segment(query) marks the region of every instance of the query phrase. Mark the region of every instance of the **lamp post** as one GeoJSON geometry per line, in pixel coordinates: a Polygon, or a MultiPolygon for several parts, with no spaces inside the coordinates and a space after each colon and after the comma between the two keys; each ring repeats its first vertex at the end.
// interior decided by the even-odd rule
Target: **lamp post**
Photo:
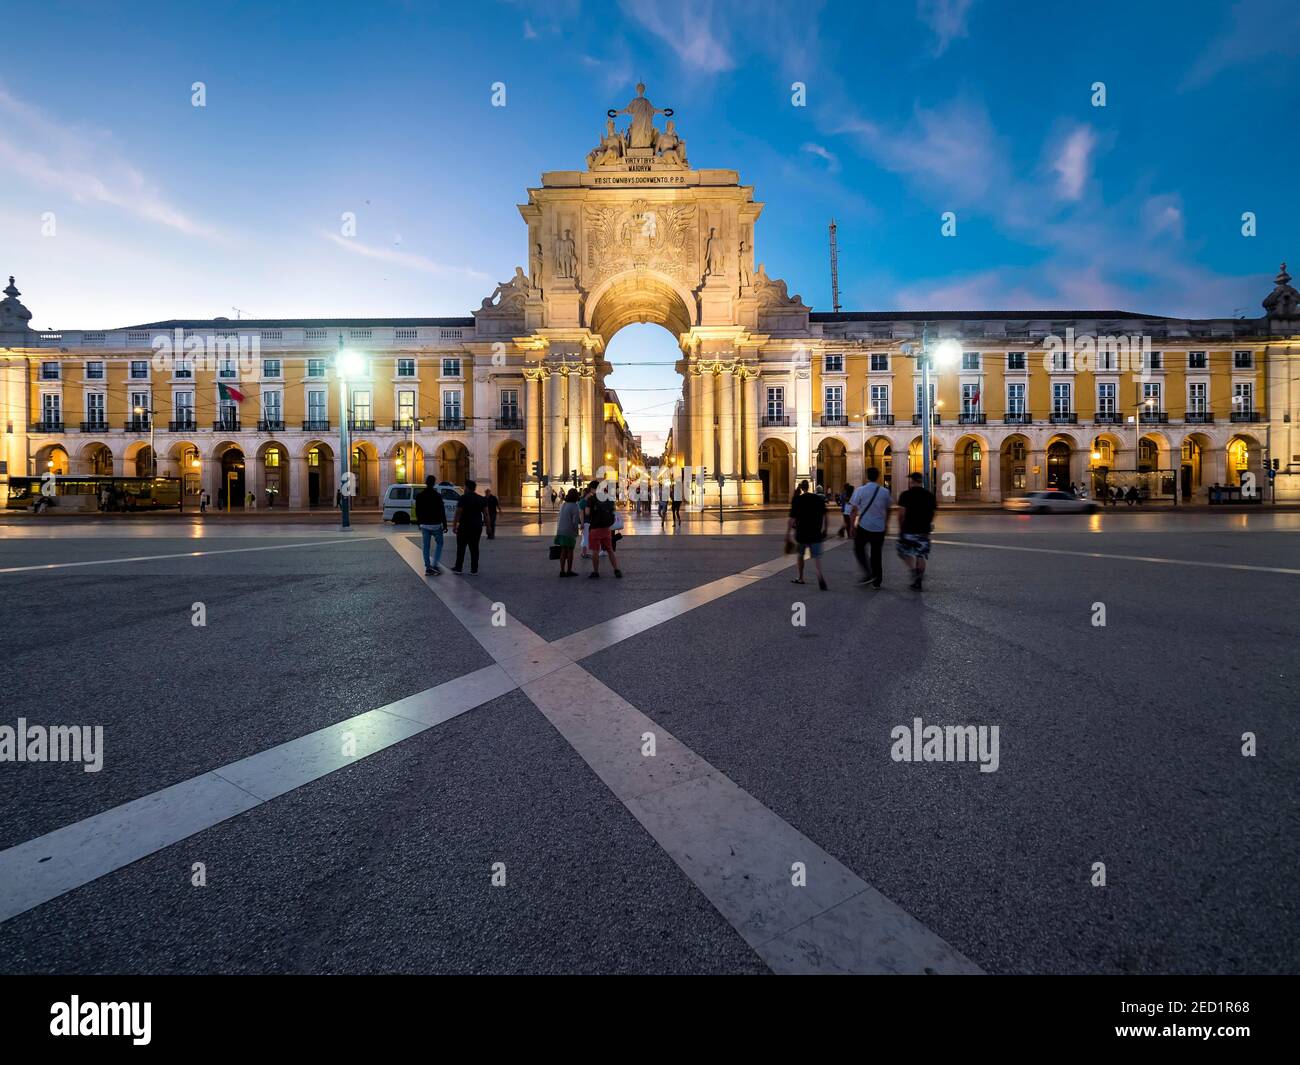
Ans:
{"type": "Polygon", "coordinates": [[[941,342],[931,351],[929,341],[929,323],[924,323],[920,353],[914,356],[911,343],[901,346],[903,354],[918,359],[922,374],[922,403],[923,485],[927,490],[933,490],[931,482],[932,427],[931,382],[931,362],[941,369],[950,364],[960,353],[960,345],[951,338],[941,342]]]}
{"type": "Polygon", "coordinates": [[[412,484],[416,483],[415,459],[416,439],[416,431],[420,426],[422,419],[413,414],[411,421],[411,447],[407,462],[408,472],[408,483],[412,484]]]}
{"type": "Polygon", "coordinates": [[[359,375],[361,367],[361,358],[354,352],[344,350],[342,333],[339,333],[336,369],[339,383],[340,439],[340,495],[341,529],[346,530],[350,528],[350,509],[351,485],[347,479],[351,477],[347,385],[348,377],[359,375]],[[350,491],[343,491],[344,486],[350,491]]]}
{"type": "Polygon", "coordinates": [[[137,417],[143,414],[148,416],[150,420],[150,440],[151,462],[151,480],[157,478],[156,448],[155,450],[155,414],[154,410],[145,408],[140,406],[135,406],[133,410],[137,417]]]}

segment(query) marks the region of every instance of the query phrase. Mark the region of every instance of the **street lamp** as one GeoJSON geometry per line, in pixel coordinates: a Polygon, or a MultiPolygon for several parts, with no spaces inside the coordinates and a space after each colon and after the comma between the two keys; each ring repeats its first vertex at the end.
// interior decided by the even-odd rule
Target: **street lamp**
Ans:
{"type": "Polygon", "coordinates": [[[929,327],[927,322],[923,327],[923,332],[920,352],[914,356],[911,343],[903,345],[901,350],[904,355],[918,359],[922,373],[922,402],[923,486],[931,490],[932,412],[930,399],[931,391],[931,364],[941,370],[954,364],[960,356],[962,346],[955,340],[950,338],[942,341],[931,350],[929,342],[929,327]]]}
{"type": "Polygon", "coordinates": [[[156,479],[157,471],[155,442],[155,413],[152,409],[148,409],[136,405],[133,409],[137,417],[141,415],[148,415],[150,419],[150,439],[151,461],[151,479],[156,479]]]}
{"type": "Polygon", "coordinates": [[[339,333],[336,369],[339,381],[340,415],[340,463],[341,471],[340,494],[341,528],[345,530],[350,528],[350,492],[341,491],[343,486],[352,487],[341,479],[351,476],[351,467],[348,413],[347,383],[349,379],[359,377],[364,370],[364,360],[357,353],[343,349],[343,334],[339,333]]]}

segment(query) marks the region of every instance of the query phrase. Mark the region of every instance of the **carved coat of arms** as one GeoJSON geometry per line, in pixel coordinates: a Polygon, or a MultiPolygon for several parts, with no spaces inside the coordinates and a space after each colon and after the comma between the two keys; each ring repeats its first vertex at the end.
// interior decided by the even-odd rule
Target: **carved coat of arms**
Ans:
{"type": "Polygon", "coordinates": [[[679,205],[638,200],[626,207],[588,207],[585,212],[586,236],[586,284],[591,285],[613,274],[630,269],[652,269],[687,283],[695,272],[695,205],[679,205]]]}

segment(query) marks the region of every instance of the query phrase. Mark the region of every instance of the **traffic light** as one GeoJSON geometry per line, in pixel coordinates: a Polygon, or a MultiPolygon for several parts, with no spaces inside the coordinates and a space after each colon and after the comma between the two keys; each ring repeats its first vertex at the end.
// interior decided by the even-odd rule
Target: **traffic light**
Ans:
{"type": "Polygon", "coordinates": [[[1278,471],[1280,468],[1280,459],[1276,458],[1272,458],[1271,467],[1274,471],[1278,471]]]}
{"type": "Polygon", "coordinates": [[[573,485],[576,486],[579,484],[579,479],[578,470],[575,468],[571,470],[571,480],[573,485]]]}
{"type": "Polygon", "coordinates": [[[531,464],[531,468],[534,479],[540,480],[542,476],[541,460],[534,460],[531,464]]]}
{"type": "Polygon", "coordinates": [[[701,478],[707,481],[708,475],[708,469],[706,465],[701,468],[701,478]]]}

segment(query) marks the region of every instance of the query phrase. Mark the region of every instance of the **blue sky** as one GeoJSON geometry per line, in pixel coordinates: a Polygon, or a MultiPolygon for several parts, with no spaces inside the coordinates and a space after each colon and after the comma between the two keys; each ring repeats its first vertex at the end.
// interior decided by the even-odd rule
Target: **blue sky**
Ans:
{"type": "MultiPolygon", "coordinates": [[[[1114,308],[1196,316],[1256,313],[1281,259],[1300,260],[1295,119],[1300,103],[1300,3],[1024,3],[948,0],[870,4],[667,2],[422,4],[375,3],[51,3],[10,5],[0,99],[0,272],[16,274],[38,328],[109,327],[168,317],[335,315],[465,315],[525,258],[524,228],[515,208],[543,170],[578,168],[600,134],[605,108],[624,105],[640,77],[656,105],[673,107],[693,165],[737,168],[767,206],[756,233],[756,257],[816,309],[830,309],[825,223],[840,220],[842,302],[847,309],[1114,308]],[[339,237],[340,215],[357,214],[356,237],[339,237]],[[506,83],[507,107],[491,107],[491,83],[506,83]],[[942,212],[956,212],[957,236],[940,236],[942,212]],[[192,82],[206,83],[207,107],[191,106],[192,82]],[[1257,236],[1241,235],[1244,211],[1256,213],[1257,236]],[[794,81],[806,84],[806,107],[791,105],[794,81]],[[1106,107],[1091,105],[1096,81],[1105,82],[1106,107]],[[41,235],[50,211],[55,235],[41,235]]],[[[631,410],[671,411],[670,377],[666,367],[625,367],[611,379],[631,410]]],[[[614,338],[613,361],[671,362],[672,342],[661,330],[637,329],[614,338]]]]}

